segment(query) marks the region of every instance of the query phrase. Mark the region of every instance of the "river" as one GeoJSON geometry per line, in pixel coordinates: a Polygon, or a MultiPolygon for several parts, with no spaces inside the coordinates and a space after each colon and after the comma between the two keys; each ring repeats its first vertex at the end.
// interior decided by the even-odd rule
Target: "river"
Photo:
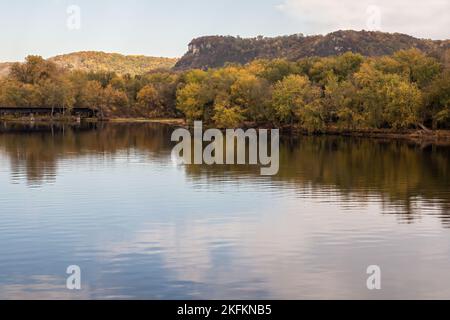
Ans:
{"type": "Polygon", "coordinates": [[[207,299],[379,299],[450,298],[450,146],[403,141],[329,136],[282,138],[280,148],[280,172],[274,176],[261,176],[256,166],[210,166],[180,165],[172,159],[171,127],[157,124],[92,124],[76,126],[13,125],[0,123],[0,299],[207,299]],[[70,264],[81,267],[81,291],[66,289],[66,269],[70,264]],[[381,271],[381,290],[367,290],[368,266],[378,266],[381,271]]]}

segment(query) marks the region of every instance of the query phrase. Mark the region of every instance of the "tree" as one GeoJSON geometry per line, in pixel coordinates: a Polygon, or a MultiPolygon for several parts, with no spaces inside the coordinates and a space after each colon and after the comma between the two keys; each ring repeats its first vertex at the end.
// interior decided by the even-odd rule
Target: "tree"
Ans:
{"type": "Polygon", "coordinates": [[[216,98],[214,106],[214,113],[213,120],[215,124],[218,128],[235,128],[242,124],[244,119],[241,108],[237,106],[233,106],[230,101],[230,96],[220,96],[216,98]]]}
{"type": "Polygon", "coordinates": [[[159,106],[158,112],[160,116],[172,116],[172,117],[177,115],[176,104],[176,94],[177,88],[180,82],[180,75],[168,72],[155,72],[146,76],[145,79],[148,85],[150,85],[156,90],[158,94],[159,106]]]}
{"type": "Polygon", "coordinates": [[[329,78],[337,78],[337,77],[334,71],[335,60],[331,57],[322,58],[317,60],[312,65],[309,71],[309,76],[311,80],[315,83],[325,86],[329,78]]]}
{"type": "Polygon", "coordinates": [[[157,91],[153,85],[149,84],[142,88],[139,92],[137,96],[137,101],[140,107],[144,109],[144,110],[148,110],[149,113],[153,115],[161,115],[163,112],[163,106],[161,100],[157,91]]]}
{"type": "Polygon", "coordinates": [[[373,58],[368,61],[369,65],[370,64],[376,69],[384,73],[396,74],[405,76],[405,78],[409,80],[410,78],[405,69],[403,64],[391,56],[381,56],[383,57],[373,58]]]}
{"type": "Polygon", "coordinates": [[[125,80],[121,77],[117,76],[113,78],[112,78],[110,82],[110,84],[114,89],[122,91],[126,91],[126,87],[125,80]]]}
{"type": "Polygon", "coordinates": [[[95,109],[102,117],[115,115],[155,117],[184,115],[189,122],[198,120],[221,127],[234,127],[246,121],[255,125],[265,124],[270,122],[282,125],[297,125],[309,131],[321,131],[327,126],[337,126],[353,130],[360,127],[406,129],[424,125],[434,128],[450,128],[450,76],[444,60],[445,55],[436,54],[441,62],[415,49],[401,51],[389,56],[365,58],[360,55],[349,52],[333,57],[319,57],[305,58],[295,62],[284,59],[256,60],[245,65],[228,64],[224,67],[206,70],[191,70],[183,72],[154,71],[139,75],[124,74],[121,69],[116,73],[107,71],[89,72],[59,69],[57,65],[38,56],[29,56],[24,63],[19,63],[12,66],[10,75],[0,81],[0,105],[18,107],[48,106],[66,111],[74,106],[95,109]]]}
{"type": "Polygon", "coordinates": [[[355,83],[357,88],[357,98],[363,109],[362,111],[365,119],[366,124],[370,127],[380,128],[387,127],[398,129],[404,129],[418,123],[418,111],[422,101],[422,95],[416,84],[411,83],[401,76],[397,74],[385,74],[375,68],[370,64],[366,62],[354,76],[355,83]]]}
{"type": "Polygon", "coordinates": [[[65,80],[55,81],[49,80],[45,80],[40,82],[39,88],[42,98],[42,105],[46,107],[52,107],[52,116],[53,118],[55,108],[62,108],[64,115],[67,110],[72,108],[75,102],[75,98],[73,90],[69,82],[65,80]]]}
{"type": "Polygon", "coordinates": [[[207,72],[202,70],[196,69],[188,71],[182,75],[182,82],[187,83],[185,84],[192,83],[200,83],[204,81],[207,78],[208,74],[207,72]]]}
{"type": "Polygon", "coordinates": [[[104,117],[104,113],[105,99],[102,86],[98,81],[88,81],[81,91],[79,98],[79,105],[82,107],[89,108],[93,110],[96,110],[100,112],[102,118],[104,117]]]}
{"type": "Polygon", "coordinates": [[[196,120],[204,120],[204,112],[205,106],[209,101],[208,97],[205,96],[202,85],[194,82],[193,83],[189,83],[182,88],[177,91],[177,106],[180,111],[182,111],[188,121],[192,122],[196,120]]]}
{"type": "Polygon", "coordinates": [[[385,95],[386,101],[385,109],[386,121],[389,125],[391,127],[395,129],[405,129],[418,124],[418,111],[422,101],[422,95],[416,84],[412,84],[402,80],[402,78],[396,75],[392,75],[387,77],[386,77],[384,86],[381,92],[385,95]]]}
{"type": "Polygon", "coordinates": [[[275,83],[290,75],[295,74],[299,74],[300,70],[298,66],[294,63],[283,59],[275,59],[270,61],[265,62],[263,71],[258,75],[261,77],[267,79],[270,83],[275,83]]]}
{"type": "Polygon", "coordinates": [[[299,120],[301,128],[306,129],[309,133],[321,132],[325,126],[325,122],[323,118],[323,113],[322,106],[319,100],[317,99],[310,103],[306,104],[302,107],[297,109],[295,113],[299,120]]]}
{"type": "Polygon", "coordinates": [[[392,58],[400,64],[401,68],[403,74],[408,77],[410,81],[417,84],[419,88],[423,88],[429,84],[439,73],[441,69],[441,66],[437,60],[431,57],[427,56],[417,49],[412,49],[408,50],[402,50],[395,53],[392,58]]]}
{"type": "Polygon", "coordinates": [[[124,109],[128,106],[128,98],[125,92],[116,89],[111,86],[113,85],[109,85],[102,91],[103,97],[103,104],[101,105],[102,113],[105,112],[119,114],[124,114],[126,113],[124,109]]]}
{"type": "Polygon", "coordinates": [[[421,120],[426,123],[431,121],[432,128],[436,129],[440,126],[446,128],[450,128],[450,70],[449,70],[442,73],[432,81],[424,91],[424,98],[425,102],[421,111],[421,120]]]}
{"type": "Polygon", "coordinates": [[[308,126],[314,122],[319,122],[316,118],[319,113],[320,105],[319,100],[321,93],[320,88],[313,86],[305,76],[294,75],[290,75],[275,85],[273,92],[272,104],[275,110],[276,115],[281,123],[292,124],[297,121],[301,123],[308,123],[308,126]],[[314,120],[310,119],[313,115],[314,120]]]}
{"type": "Polygon", "coordinates": [[[239,106],[245,115],[247,120],[257,123],[267,121],[270,117],[270,110],[267,103],[270,102],[270,87],[267,80],[259,78],[254,75],[247,72],[241,72],[237,79],[233,84],[230,89],[231,101],[232,99],[234,105],[239,106]]]}
{"type": "Polygon", "coordinates": [[[101,72],[89,72],[87,76],[89,81],[96,81],[100,83],[103,88],[105,88],[113,82],[113,80],[117,79],[117,76],[115,72],[99,71],[101,72]]]}
{"type": "Polygon", "coordinates": [[[23,83],[13,80],[6,80],[1,83],[0,88],[0,103],[2,106],[13,107],[33,107],[40,106],[42,98],[41,93],[38,88],[30,84],[23,83]]]}
{"type": "Polygon", "coordinates": [[[364,57],[359,54],[355,54],[351,52],[347,52],[337,57],[331,57],[308,59],[304,62],[301,62],[302,68],[309,76],[313,82],[325,86],[329,80],[334,79],[340,82],[348,79],[350,75],[358,71],[364,61],[364,57]]]}
{"type": "Polygon", "coordinates": [[[346,81],[338,82],[337,77],[333,77],[328,82],[324,90],[323,105],[323,114],[326,123],[336,123],[338,125],[347,129],[353,129],[361,125],[362,118],[357,99],[357,90],[351,81],[347,80],[346,81]]]}
{"type": "Polygon", "coordinates": [[[15,80],[23,83],[30,84],[36,84],[41,81],[52,79],[56,78],[58,74],[58,70],[56,64],[46,60],[39,56],[33,56],[29,55],[26,59],[25,63],[16,63],[11,67],[10,76],[15,80]]]}
{"type": "Polygon", "coordinates": [[[334,65],[333,67],[334,73],[337,77],[338,81],[342,81],[347,80],[349,76],[353,74],[359,70],[364,61],[364,57],[360,54],[356,54],[351,52],[347,52],[339,56],[334,59],[334,65]]]}

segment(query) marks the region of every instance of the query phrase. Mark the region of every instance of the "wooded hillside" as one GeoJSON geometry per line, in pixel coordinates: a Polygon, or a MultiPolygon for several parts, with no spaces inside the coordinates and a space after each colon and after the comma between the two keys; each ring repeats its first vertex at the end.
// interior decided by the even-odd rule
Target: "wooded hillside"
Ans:
{"type": "Polygon", "coordinates": [[[177,63],[175,69],[184,70],[197,68],[201,69],[222,67],[227,63],[234,63],[245,64],[256,59],[268,59],[283,58],[293,62],[303,58],[317,56],[321,57],[334,56],[347,52],[358,53],[366,57],[390,55],[400,50],[415,48],[442,61],[444,56],[450,49],[450,40],[437,41],[418,39],[408,35],[396,33],[392,34],[380,32],[352,31],[338,31],[324,36],[320,35],[314,36],[304,36],[300,34],[270,38],[266,37],[244,38],[225,36],[211,36],[194,39],[189,45],[188,51],[177,63]]]}
{"type": "Polygon", "coordinates": [[[115,53],[108,53],[92,51],[86,51],[84,52],[77,52],[50,58],[49,60],[64,68],[71,70],[77,70],[89,72],[101,72],[99,71],[114,72],[123,75],[125,74],[136,75],[159,69],[169,69],[173,67],[177,61],[177,59],[171,58],[155,57],[151,57],[140,55],[123,55],[115,53]]]}

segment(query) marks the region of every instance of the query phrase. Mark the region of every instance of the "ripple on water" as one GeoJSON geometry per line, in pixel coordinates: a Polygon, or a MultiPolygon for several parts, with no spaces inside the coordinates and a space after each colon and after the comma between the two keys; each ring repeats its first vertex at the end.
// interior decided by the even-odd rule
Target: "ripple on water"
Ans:
{"type": "Polygon", "coordinates": [[[18,133],[0,134],[0,275],[0,298],[141,298],[145,299],[234,298],[374,298],[365,288],[367,266],[377,264],[383,269],[383,298],[450,298],[450,186],[448,148],[439,147],[425,153],[413,146],[358,139],[327,137],[304,137],[294,144],[281,144],[280,173],[273,177],[261,177],[257,167],[221,166],[176,166],[170,159],[170,130],[156,125],[137,125],[124,128],[120,125],[107,125],[100,129],[70,132],[66,127],[65,136],[48,136],[44,139],[18,133]],[[64,291],[66,267],[76,263],[82,267],[86,289],[74,296],[64,291]]]}

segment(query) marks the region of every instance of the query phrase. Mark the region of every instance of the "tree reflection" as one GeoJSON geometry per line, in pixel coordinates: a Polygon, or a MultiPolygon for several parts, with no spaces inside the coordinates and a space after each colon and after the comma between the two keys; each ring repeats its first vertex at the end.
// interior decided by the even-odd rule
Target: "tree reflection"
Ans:
{"type": "MultiPolygon", "coordinates": [[[[450,228],[450,145],[431,144],[423,145],[412,141],[384,140],[327,136],[317,137],[283,138],[280,148],[280,170],[278,176],[268,177],[261,177],[259,167],[234,165],[220,166],[186,166],[185,171],[188,179],[206,181],[206,186],[226,181],[236,183],[261,180],[268,181],[276,188],[290,188],[301,194],[303,190],[312,188],[317,194],[325,196],[324,190],[337,190],[343,199],[365,202],[375,196],[382,200],[384,213],[393,213],[401,215],[403,221],[413,221],[418,215],[427,211],[425,207],[433,206],[440,210],[443,223],[450,228]]],[[[25,175],[29,185],[36,186],[54,181],[57,177],[58,161],[86,156],[109,156],[121,152],[136,150],[148,155],[148,161],[171,162],[170,153],[174,144],[169,141],[173,128],[164,125],[152,124],[119,124],[97,123],[74,125],[23,125],[2,123],[0,127],[0,152],[10,160],[13,179],[25,175]]]]}

